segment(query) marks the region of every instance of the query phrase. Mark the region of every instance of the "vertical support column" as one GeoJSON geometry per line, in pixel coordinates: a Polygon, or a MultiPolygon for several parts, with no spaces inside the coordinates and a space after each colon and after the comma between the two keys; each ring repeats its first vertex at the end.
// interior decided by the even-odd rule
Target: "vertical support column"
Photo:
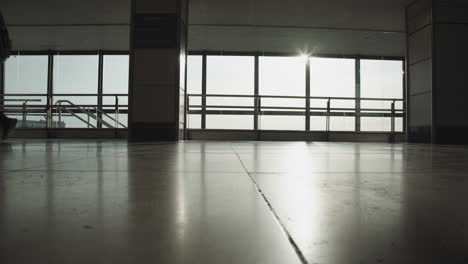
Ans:
{"type": "Polygon", "coordinates": [[[408,142],[428,143],[431,142],[431,137],[434,135],[432,130],[433,116],[433,105],[432,101],[433,93],[433,82],[432,63],[433,57],[432,50],[433,26],[431,17],[432,15],[432,0],[420,0],[412,3],[406,8],[407,32],[407,60],[408,70],[407,74],[408,82],[408,89],[407,93],[408,107],[407,117],[408,121],[408,142]]]}
{"type": "Polygon", "coordinates": [[[360,58],[356,58],[355,63],[355,99],[355,131],[357,132],[361,131],[361,99],[360,101],[361,95],[361,60],[360,58]]]}
{"type": "MultiPolygon", "coordinates": [[[[4,95],[5,93],[5,68],[4,63],[0,63],[0,94],[2,94],[0,97],[0,105],[4,105],[6,103],[2,100],[4,99],[3,93],[4,95]]],[[[4,112],[3,111],[3,109],[0,109],[0,113],[4,112]]]]}
{"type": "MultiPolygon", "coordinates": [[[[47,103],[46,101],[47,107],[47,128],[53,128],[53,108],[52,110],[53,104],[53,78],[54,60],[54,56],[52,52],[48,54],[48,69],[47,90],[47,103]]],[[[48,137],[50,137],[50,135],[48,132],[48,137]]]]}
{"type": "Polygon", "coordinates": [[[310,94],[311,96],[310,87],[310,58],[308,57],[306,61],[306,100],[305,105],[306,109],[305,114],[305,129],[306,131],[310,131],[310,94]]]}
{"type": "Polygon", "coordinates": [[[187,0],[164,0],[160,1],[146,0],[132,0],[131,17],[129,98],[129,139],[133,141],[175,141],[183,138],[184,133],[185,85],[187,48],[187,23],[188,11],[187,0]]]}
{"type": "MultiPolygon", "coordinates": [[[[0,94],[4,94],[5,92],[5,67],[3,63],[1,63],[0,66],[0,94]]],[[[0,96],[0,100],[4,99],[3,98],[3,96],[0,96]]],[[[2,104],[4,104],[3,100],[1,103],[2,104]]]]}
{"type": "Polygon", "coordinates": [[[466,88],[466,75],[468,68],[464,58],[468,57],[468,52],[466,48],[468,44],[468,2],[456,0],[419,0],[410,4],[407,8],[407,73],[408,125],[409,142],[416,142],[451,144],[468,144],[468,120],[465,115],[466,101],[468,94],[466,88]]]}
{"type": "MultiPolygon", "coordinates": [[[[406,114],[408,110],[407,105],[408,104],[407,101],[408,100],[407,93],[407,81],[406,64],[406,60],[405,60],[402,67],[403,75],[403,98],[402,106],[404,114],[405,112],[406,114]]],[[[403,116],[403,132],[406,132],[407,130],[407,116],[405,113],[403,116]]]]}
{"type": "Polygon", "coordinates": [[[433,41],[432,45],[433,51],[432,69],[433,79],[433,143],[442,144],[468,144],[468,135],[467,100],[468,96],[467,81],[468,65],[466,61],[468,57],[468,1],[464,0],[434,0],[432,9],[433,33],[433,41]]]}
{"type": "Polygon", "coordinates": [[[201,129],[206,129],[206,106],[207,100],[205,96],[206,96],[207,92],[207,55],[203,53],[202,60],[202,95],[203,95],[201,99],[202,110],[201,119],[201,129]]]}
{"type": "Polygon", "coordinates": [[[259,56],[255,54],[254,71],[254,130],[257,131],[259,130],[259,117],[260,119],[259,112],[259,107],[260,107],[258,98],[259,94],[259,56]]]}
{"type": "MultiPolygon", "coordinates": [[[[98,99],[98,108],[99,110],[103,110],[103,106],[102,108],[103,102],[103,95],[102,97],[103,91],[103,55],[101,51],[100,51],[98,57],[99,55],[98,64],[98,99]]],[[[102,119],[103,117],[101,113],[102,112],[98,112],[96,113],[99,119],[102,119]]],[[[102,123],[100,122],[98,122],[97,126],[98,128],[102,128],[102,123]]]]}

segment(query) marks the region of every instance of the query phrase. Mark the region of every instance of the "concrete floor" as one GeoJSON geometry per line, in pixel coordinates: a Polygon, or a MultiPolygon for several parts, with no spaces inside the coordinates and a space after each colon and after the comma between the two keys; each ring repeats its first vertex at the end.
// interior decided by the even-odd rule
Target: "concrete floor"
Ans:
{"type": "Polygon", "coordinates": [[[0,263],[201,263],[254,263],[258,264],[321,263],[339,264],[363,263],[468,263],[468,148],[402,144],[273,142],[205,142],[130,144],[124,141],[61,141],[29,140],[0,143],[0,263]]]}

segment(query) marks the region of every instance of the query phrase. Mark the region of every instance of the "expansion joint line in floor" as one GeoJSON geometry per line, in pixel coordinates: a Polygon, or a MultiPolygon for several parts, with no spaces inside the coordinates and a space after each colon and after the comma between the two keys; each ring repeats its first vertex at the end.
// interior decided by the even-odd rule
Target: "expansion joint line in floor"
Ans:
{"type": "Polygon", "coordinates": [[[249,172],[244,164],[241,159],[237,152],[233,149],[234,152],[237,157],[242,165],[246,173],[263,199],[267,205],[270,211],[273,215],[276,220],[279,224],[283,232],[286,236],[287,237],[290,244],[293,248],[296,253],[302,264],[308,264],[308,262],[304,255],[297,244],[292,236],[285,226],[277,213],[268,199],[255,180],[253,176],[249,172]]]}

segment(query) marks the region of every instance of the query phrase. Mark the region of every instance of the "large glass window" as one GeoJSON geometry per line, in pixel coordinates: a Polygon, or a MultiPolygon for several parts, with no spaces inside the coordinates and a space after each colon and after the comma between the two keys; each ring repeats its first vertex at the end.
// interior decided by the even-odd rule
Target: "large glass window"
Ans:
{"type": "Polygon", "coordinates": [[[23,55],[21,56],[15,56],[8,59],[5,64],[5,93],[24,94],[47,94],[48,65],[48,56],[27,56],[23,55]]]}
{"type": "MultiPolygon", "coordinates": [[[[46,96],[34,96],[30,94],[47,94],[48,76],[48,56],[35,56],[23,55],[9,58],[5,64],[5,94],[26,94],[23,96],[7,96],[6,100],[18,100],[16,101],[7,101],[4,103],[11,105],[22,105],[26,101],[20,101],[28,99],[39,100],[41,101],[30,101],[26,102],[26,105],[43,105],[47,104],[47,100],[46,96]]],[[[44,128],[46,125],[44,109],[36,108],[34,112],[28,112],[26,116],[21,113],[8,113],[10,117],[19,119],[18,127],[27,128],[44,128]]]]}
{"type": "MultiPolygon", "coordinates": [[[[392,98],[403,99],[403,61],[375,60],[361,60],[361,97],[366,98],[392,98]]],[[[361,131],[391,131],[391,117],[361,117],[361,131]]],[[[391,109],[391,101],[361,101],[361,108],[382,109],[391,109]]],[[[402,118],[396,118],[395,123],[395,127],[396,131],[403,131],[403,122],[402,118]]],[[[402,109],[403,103],[398,101],[395,106],[398,109],[402,109]]]]}
{"type": "MultiPolygon", "coordinates": [[[[259,94],[262,96],[268,95],[279,96],[299,96],[304,97],[306,94],[306,85],[305,81],[306,67],[306,60],[301,57],[259,57],[259,94]]],[[[260,115],[259,128],[267,130],[305,130],[305,110],[280,109],[264,109],[265,112],[293,112],[297,115],[270,115],[260,115]]],[[[305,99],[266,98],[262,98],[261,105],[264,107],[305,107],[305,99]]]]}
{"type": "MultiPolygon", "coordinates": [[[[46,128],[46,106],[47,102],[49,67],[48,63],[50,56],[53,58],[53,73],[52,88],[53,104],[57,106],[61,102],[63,108],[53,107],[52,127],[69,128],[99,127],[95,118],[100,116],[112,127],[119,123],[118,127],[123,127],[127,125],[127,119],[128,91],[129,55],[104,55],[102,74],[103,95],[102,100],[104,107],[102,108],[107,114],[98,111],[98,99],[99,59],[99,55],[21,55],[12,57],[5,63],[5,94],[16,94],[8,97],[7,105],[23,105],[22,99],[40,99],[40,102],[30,101],[26,105],[42,105],[35,108],[29,108],[25,116],[21,106],[14,112],[10,112],[9,116],[19,119],[18,127],[46,128]],[[120,115],[116,116],[115,112],[116,94],[118,98],[120,115]],[[107,97],[106,94],[114,94],[107,97]]],[[[13,106],[8,109],[13,111],[13,106]]]]}
{"type": "MultiPolygon", "coordinates": [[[[206,56],[207,60],[206,84],[207,94],[226,95],[206,98],[207,107],[206,124],[208,129],[254,129],[254,104],[255,56],[206,56]],[[251,96],[246,98],[238,95],[246,95],[251,96]]],[[[286,109],[284,107],[305,108],[307,101],[303,98],[272,98],[268,96],[293,96],[304,97],[306,93],[306,59],[301,57],[269,56],[260,56],[258,78],[260,101],[263,108],[258,120],[259,128],[266,130],[305,130],[305,109],[286,109]]],[[[75,104],[77,108],[61,112],[61,124],[57,124],[59,112],[56,107],[53,113],[53,126],[71,128],[97,127],[97,122],[81,110],[96,114],[98,101],[99,55],[53,55],[53,104],[62,100],[64,105],[75,104]]],[[[356,94],[356,59],[311,57],[309,61],[310,65],[310,93],[312,97],[325,97],[325,99],[311,99],[311,130],[325,131],[326,127],[325,111],[313,108],[325,108],[329,97],[345,97],[354,98],[356,94]]],[[[48,90],[48,55],[21,55],[9,59],[5,65],[5,94],[18,94],[8,99],[40,99],[42,102],[27,102],[28,105],[46,105],[47,97],[33,94],[46,94],[48,90]]],[[[114,126],[117,120],[125,126],[127,122],[128,89],[129,55],[104,55],[102,73],[103,110],[110,115],[99,114],[105,121],[114,126]],[[116,107],[116,97],[117,93],[119,116],[114,114],[116,107]]],[[[361,89],[360,93],[363,98],[403,99],[403,62],[388,60],[360,60],[361,89]]],[[[391,131],[391,118],[379,112],[390,113],[391,101],[361,101],[361,109],[388,109],[379,111],[362,110],[361,121],[361,131],[391,131]]],[[[355,100],[331,99],[331,108],[343,108],[333,110],[334,114],[330,119],[330,129],[336,131],[355,131],[355,117],[349,115],[354,112],[355,100]]],[[[187,74],[187,94],[202,94],[202,79],[203,55],[187,56],[188,69],[187,74]]],[[[45,107],[41,106],[27,116],[22,123],[23,115],[20,110],[9,115],[20,120],[19,127],[46,127],[45,107]]],[[[188,128],[201,128],[201,114],[189,114],[188,119],[188,128]]],[[[202,105],[201,97],[190,97],[190,105],[202,105]]],[[[396,131],[403,131],[403,118],[399,117],[396,121],[396,131]]],[[[403,102],[396,102],[396,109],[403,109],[403,102]]],[[[21,101],[5,103],[19,105],[21,101]]]]}
{"type": "MultiPolygon", "coordinates": [[[[192,94],[202,94],[202,71],[203,57],[198,55],[188,56],[187,75],[187,93],[192,94]]],[[[187,120],[187,127],[197,129],[201,128],[201,115],[197,114],[189,114],[187,120]]],[[[201,105],[201,97],[189,97],[189,101],[190,105],[201,105]]],[[[196,110],[201,110],[200,108],[196,108],[196,110]]]]}
{"type": "MultiPolygon", "coordinates": [[[[113,112],[108,114],[108,116],[104,115],[102,119],[115,127],[117,122],[127,127],[128,119],[128,114],[120,112],[129,108],[125,107],[121,107],[128,105],[128,100],[129,68],[129,55],[104,55],[103,60],[103,110],[107,112],[113,112]],[[116,115],[116,110],[117,110],[122,114],[116,115]],[[115,109],[118,101],[119,109],[115,109]],[[120,96],[110,95],[112,94],[120,94],[120,96]]],[[[122,127],[121,125],[117,124],[117,127],[122,127]]]]}
{"type": "MultiPolygon", "coordinates": [[[[54,96],[54,103],[61,102],[66,105],[74,104],[75,105],[97,105],[97,96],[76,96],[71,94],[97,94],[98,80],[98,55],[85,55],[81,56],[73,55],[54,55],[53,90],[54,94],[70,94],[69,95],[60,96],[54,96]]],[[[89,127],[88,120],[88,116],[80,111],[75,111],[73,114],[68,112],[63,114],[61,117],[62,122],[61,127],[70,128],[80,128],[89,127]]],[[[96,126],[97,122],[90,120],[91,125],[96,126]]],[[[70,106],[68,109],[71,110],[70,106]]]]}
{"type": "MultiPolygon", "coordinates": [[[[355,74],[355,59],[322,58],[312,57],[310,60],[310,92],[312,97],[355,97],[355,89],[356,85],[355,74]]],[[[345,116],[344,112],[354,112],[354,110],[346,110],[337,110],[331,111],[343,115],[330,117],[330,130],[339,131],[355,131],[355,117],[345,116]]],[[[352,100],[330,100],[330,108],[354,108],[356,103],[352,100]]],[[[315,116],[311,115],[311,130],[325,130],[325,117],[315,116]]],[[[327,99],[311,99],[311,107],[324,108],[327,106],[327,99]]],[[[317,110],[311,110],[312,113],[317,110]]],[[[322,112],[325,110],[318,110],[322,112]]]]}
{"type": "MultiPolygon", "coordinates": [[[[254,56],[207,56],[207,94],[238,95],[254,95],[254,56]]],[[[212,129],[253,129],[253,115],[231,115],[231,117],[223,115],[207,115],[207,128],[212,129]],[[230,118],[230,122],[226,121],[230,118]]],[[[218,106],[216,105],[239,106],[249,106],[253,107],[254,103],[253,98],[223,97],[209,97],[207,100],[207,105],[218,106]]],[[[208,110],[228,110],[235,111],[239,108],[208,108],[208,110]]]]}

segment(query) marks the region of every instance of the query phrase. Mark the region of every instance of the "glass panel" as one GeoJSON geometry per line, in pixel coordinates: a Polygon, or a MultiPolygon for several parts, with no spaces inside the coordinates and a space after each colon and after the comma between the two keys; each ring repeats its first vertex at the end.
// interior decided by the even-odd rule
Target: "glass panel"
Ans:
{"type": "MultiPolygon", "coordinates": [[[[97,94],[98,78],[98,55],[54,55],[53,80],[53,88],[54,94],[97,94]]],[[[53,96],[54,104],[62,100],[62,105],[70,105],[70,103],[76,105],[65,107],[69,110],[73,112],[76,116],[66,111],[62,111],[61,121],[64,123],[59,125],[66,128],[88,128],[88,116],[78,109],[86,110],[91,107],[83,105],[97,105],[97,96],[53,96]]],[[[59,111],[55,111],[53,121],[59,121],[59,111]]],[[[96,121],[91,118],[89,122],[96,127],[96,121]]]]}
{"type": "MultiPolygon", "coordinates": [[[[128,114],[122,114],[116,115],[113,110],[112,113],[108,113],[108,115],[112,118],[110,118],[107,116],[103,115],[103,120],[108,123],[113,127],[115,127],[122,128],[127,127],[128,121],[128,114]],[[115,122],[119,121],[118,122],[118,123],[115,122]],[[121,123],[123,125],[120,125],[121,123]],[[118,124],[119,122],[120,124],[118,124]]],[[[106,128],[105,126],[102,127],[106,128]]]]}
{"type": "Polygon", "coordinates": [[[313,131],[326,131],[326,117],[324,116],[311,116],[310,119],[310,130],[313,131]]]}
{"type": "MultiPolygon", "coordinates": [[[[47,94],[48,65],[48,56],[44,55],[40,56],[32,56],[27,55],[21,56],[12,57],[5,62],[5,94],[47,94]]],[[[21,107],[15,107],[16,112],[7,112],[8,117],[19,119],[17,127],[20,128],[46,128],[45,108],[28,109],[28,110],[24,116],[21,107]]],[[[5,104],[21,106],[25,103],[24,99],[41,100],[39,101],[28,101],[25,105],[43,105],[47,104],[47,100],[46,96],[37,96],[26,95],[22,96],[6,96],[5,99],[10,100],[18,100],[16,101],[6,101],[5,104]]]]}
{"type": "MultiPolygon", "coordinates": [[[[86,55],[82,56],[70,55],[58,55],[54,57],[54,79],[53,84],[54,94],[97,94],[98,78],[98,55],[86,55]]],[[[93,99],[89,99],[82,101],[85,97],[78,98],[70,98],[74,104],[84,104],[90,101],[98,101],[93,99]]]]}
{"type": "Polygon", "coordinates": [[[48,56],[23,56],[12,57],[5,62],[5,93],[24,94],[47,94],[48,65],[48,56]]]}
{"type": "Polygon", "coordinates": [[[201,127],[201,115],[197,114],[192,114],[188,115],[188,127],[194,129],[200,129],[201,127]]]}
{"type": "MultiPolygon", "coordinates": [[[[254,95],[254,56],[207,56],[207,94],[254,95]]],[[[215,116],[207,117],[207,128],[246,129],[253,129],[253,116],[235,116],[217,115],[215,116]],[[247,123],[251,120],[251,124],[247,123]]],[[[207,98],[207,105],[246,106],[253,106],[254,99],[250,98],[211,97],[213,98],[207,98]]],[[[254,109],[241,109],[245,111],[251,111],[254,109]]]]}
{"type": "Polygon", "coordinates": [[[278,116],[266,115],[262,115],[261,117],[259,126],[264,130],[304,130],[305,128],[305,116],[291,116],[293,115],[285,116],[278,116]]]}
{"type": "MultiPolygon", "coordinates": [[[[366,131],[379,131],[390,132],[391,130],[391,118],[389,117],[362,117],[361,120],[361,130],[366,131]]],[[[399,132],[403,131],[403,118],[399,117],[401,118],[395,118],[395,131],[399,132]]]]}
{"type": "Polygon", "coordinates": [[[183,89],[185,92],[186,88],[185,86],[186,70],[186,65],[188,60],[186,55],[182,51],[179,57],[179,88],[183,89]]]}
{"type": "MultiPolygon", "coordinates": [[[[116,103],[120,106],[128,105],[128,96],[104,96],[107,94],[128,94],[129,60],[129,55],[104,55],[103,62],[103,105],[105,105],[104,109],[110,117],[103,115],[103,120],[105,121],[114,127],[117,125],[120,129],[124,127],[121,125],[127,126],[128,122],[128,114],[122,114],[116,115],[116,103]],[[117,121],[123,125],[116,124],[117,121]]],[[[127,110],[127,107],[118,108],[119,111],[127,110]]]]}
{"type": "MultiPolygon", "coordinates": [[[[403,99],[403,61],[373,60],[361,60],[361,97],[366,98],[390,98],[403,99]]],[[[361,117],[361,131],[390,131],[390,118],[366,117],[361,117]]],[[[380,109],[391,109],[391,101],[361,101],[361,108],[380,109]]],[[[400,102],[396,102],[395,109],[402,109],[403,104],[400,102]]],[[[400,125],[396,125],[396,131],[403,131],[402,120],[400,125]]],[[[386,111],[384,112],[388,113],[391,111],[386,111]]]]}
{"type": "Polygon", "coordinates": [[[295,96],[305,96],[305,60],[301,57],[259,57],[259,91],[260,95],[272,95],[295,96]]]}
{"type": "MultiPolygon", "coordinates": [[[[128,96],[118,96],[119,100],[118,102],[119,108],[116,107],[116,102],[115,98],[109,97],[107,99],[103,98],[104,105],[109,105],[102,108],[107,114],[107,116],[103,114],[102,119],[112,126],[112,128],[116,127],[120,128],[124,128],[128,126],[128,107],[124,106],[128,101],[128,96]],[[119,113],[117,116],[117,110],[119,113]]],[[[102,127],[107,128],[104,124],[102,127]]]]}
{"type": "Polygon", "coordinates": [[[330,131],[355,131],[355,117],[343,116],[332,116],[330,119],[330,131]]]}
{"type": "Polygon", "coordinates": [[[246,129],[250,130],[253,129],[253,116],[247,115],[207,115],[207,128],[210,129],[246,129]]]}
{"type": "MultiPolygon", "coordinates": [[[[312,57],[314,58],[310,58],[310,69],[311,96],[322,97],[348,97],[355,98],[355,93],[356,82],[355,77],[355,59],[320,58],[312,57]]],[[[330,130],[335,131],[355,131],[355,117],[338,117],[330,117],[330,130]]],[[[331,100],[330,105],[331,108],[350,108],[348,109],[342,109],[332,110],[332,112],[354,112],[355,102],[354,100],[338,100],[331,100]]],[[[311,107],[320,107],[322,108],[327,106],[327,99],[311,99],[311,107]]],[[[315,127],[315,125],[311,123],[311,127],[315,127]]]]}
{"type": "MultiPolygon", "coordinates": [[[[54,126],[58,125],[63,128],[88,128],[88,115],[87,115],[81,111],[89,111],[94,114],[95,112],[93,106],[97,105],[97,97],[93,96],[55,96],[54,99],[55,102],[60,102],[64,109],[66,108],[68,111],[64,110],[60,111],[56,109],[53,113],[53,122],[61,122],[56,124],[54,126]],[[79,104],[72,105],[65,101],[74,102],[79,102],[79,104]]],[[[89,122],[92,126],[97,126],[97,121],[90,117],[89,122]]]]}
{"type": "MultiPolygon", "coordinates": [[[[202,94],[202,78],[203,56],[197,55],[188,56],[187,68],[187,92],[190,94],[202,94]]],[[[189,97],[190,105],[201,105],[201,97],[189,97]]]]}
{"type": "Polygon", "coordinates": [[[60,128],[92,128],[92,126],[89,126],[87,123],[89,119],[90,124],[96,127],[96,123],[92,118],[88,119],[88,117],[88,115],[79,113],[75,113],[75,116],[73,116],[69,113],[63,112],[60,123],[59,120],[58,116],[54,116],[54,127],[57,127],[58,124],[60,128]],[[81,118],[82,120],[79,119],[81,118]]]}
{"type": "Polygon", "coordinates": [[[254,95],[254,56],[207,56],[207,93],[212,94],[249,95],[254,95]]]}
{"type": "MultiPolygon", "coordinates": [[[[129,55],[105,55],[103,59],[103,94],[128,94],[129,60],[129,55]]],[[[116,101],[115,96],[103,96],[103,105],[115,105],[116,101]]],[[[119,105],[128,105],[128,96],[119,96],[119,105]]]]}
{"type": "MultiPolygon", "coordinates": [[[[304,58],[300,57],[259,57],[259,95],[287,96],[305,96],[306,88],[305,82],[306,62],[304,58]]],[[[283,115],[279,116],[265,115],[260,116],[259,128],[270,130],[305,130],[305,116],[292,116],[283,115]]],[[[273,107],[305,107],[305,99],[267,98],[262,98],[261,104],[264,108],[266,106],[273,107]]],[[[263,109],[263,111],[296,111],[303,112],[306,110],[280,109],[263,109]]]]}

